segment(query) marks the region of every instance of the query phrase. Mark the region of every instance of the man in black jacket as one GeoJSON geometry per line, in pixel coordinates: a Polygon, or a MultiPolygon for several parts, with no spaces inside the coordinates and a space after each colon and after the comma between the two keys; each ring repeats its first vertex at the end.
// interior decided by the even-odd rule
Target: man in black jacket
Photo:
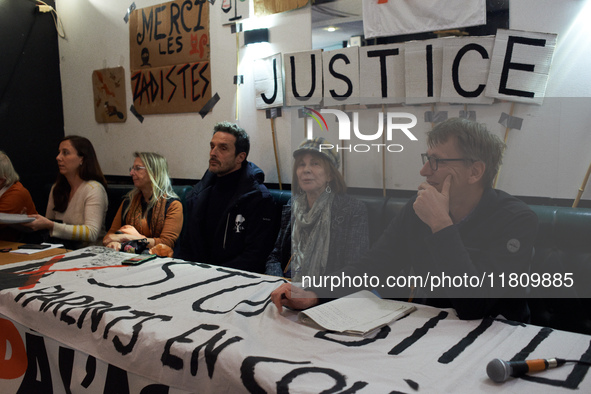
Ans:
{"type": "Polygon", "coordinates": [[[174,256],[186,260],[223,266],[261,273],[265,271],[265,262],[275,242],[274,217],[274,205],[272,197],[264,184],[264,172],[253,163],[246,161],[250,146],[248,134],[237,125],[227,122],[220,122],[214,126],[214,131],[210,146],[209,168],[187,198],[186,207],[185,225],[174,256]]]}

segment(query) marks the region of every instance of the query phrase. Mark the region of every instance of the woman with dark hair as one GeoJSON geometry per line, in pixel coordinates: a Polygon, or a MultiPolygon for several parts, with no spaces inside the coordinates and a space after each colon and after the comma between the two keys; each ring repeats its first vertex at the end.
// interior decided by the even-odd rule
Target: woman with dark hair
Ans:
{"type": "MultiPolygon", "coordinates": [[[[339,171],[339,158],[335,149],[319,149],[327,143],[323,137],[303,142],[293,153],[294,159],[292,198],[283,210],[281,229],[274,248],[267,261],[266,274],[289,277],[296,283],[301,282],[303,276],[317,276],[331,273],[358,261],[363,253],[369,248],[369,234],[367,210],[364,204],[346,194],[346,185],[342,175],[339,171]]],[[[282,285],[271,294],[272,298],[292,293],[292,285],[287,283],[282,285]]]]}
{"type": "Polygon", "coordinates": [[[56,158],[59,171],[56,182],[51,189],[45,217],[40,215],[33,215],[36,220],[26,225],[36,231],[45,229],[49,230],[50,236],[65,241],[76,241],[66,243],[66,247],[75,248],[89,245],[96,241],[104,230],[104,223],[108,204],[108,200],[106,191],[107,183],[98,162],[95,151],[90,141],[86,138],[78,136],[67,136],[60,142],[58,155],[56,158]]]}
{"type": "Polygon", "coordinates": [[[182,204],[172,188],[166,159],[159,154],[150,152],[134,152],[134,164],[129,170],[135,187],[125,197],[113,221],[111,228],[103,240],[103,245],[119,251],[122,243],[138,239],[147,239],[149,248],[162,244],[168,246],[171,252],[182,228],[183,222],[183,213],[182,204]]]}

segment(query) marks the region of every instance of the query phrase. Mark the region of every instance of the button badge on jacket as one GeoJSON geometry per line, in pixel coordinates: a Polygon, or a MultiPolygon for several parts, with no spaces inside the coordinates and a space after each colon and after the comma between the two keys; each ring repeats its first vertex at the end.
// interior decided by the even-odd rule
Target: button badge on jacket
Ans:
{"type": "Polygon", "coordinates": [[[236,218],[235,219],[235,224],[234,229],[236,233],[240,233],[240,232],[244,231],[244,227],[243,223],[245,222],[245,218],[240,214],[237,214],[236,218]]]}

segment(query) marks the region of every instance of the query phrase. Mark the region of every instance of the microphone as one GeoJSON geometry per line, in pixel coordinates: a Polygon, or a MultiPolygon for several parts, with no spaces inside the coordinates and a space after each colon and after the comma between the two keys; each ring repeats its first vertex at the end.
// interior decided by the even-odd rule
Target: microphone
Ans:
{"type": "Polygon", "coordinates": [[[563,365],[567,360],[557,358],[528,360],[522,361],[506,361],[496,358],[489,362],[486,369],[490,379],[497,383],[502,383],[509,379],[509,377],[518,377],[530,372],[537,372],[563,365]]]}

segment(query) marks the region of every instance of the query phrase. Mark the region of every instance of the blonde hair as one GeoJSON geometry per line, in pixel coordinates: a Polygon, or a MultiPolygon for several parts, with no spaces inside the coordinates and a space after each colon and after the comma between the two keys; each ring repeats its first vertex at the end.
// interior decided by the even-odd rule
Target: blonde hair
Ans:
{"type": "MultiPolygon", "coordinates": [[[[144,165],[151,182],[152,190],[152,195],[150,200],[148,203],[146,211],[147,212],[162,198],[170,199],[171,198],[179,198],[173,189],[168,170],[168,165],[166,159],[160,154],[152,152],[134,152],[134,157],[140,159],[144,165]]],[[[141,192],[139,189],[135,188],[127,194],[125,198],[131,202],[136,195],[141,192]]],[[[128,204],[123,215],[125,217],[129,210],[130,204],[128,204]]]]}
{"type": "Polygon", "coordinates": [[[4,152],[0,150],[0,178],[4,178],[6,181],[6,185],[11,185],[17,182],[20,178],[18,174],[15,170],[13,166],[9,157],[4,152]]]}

